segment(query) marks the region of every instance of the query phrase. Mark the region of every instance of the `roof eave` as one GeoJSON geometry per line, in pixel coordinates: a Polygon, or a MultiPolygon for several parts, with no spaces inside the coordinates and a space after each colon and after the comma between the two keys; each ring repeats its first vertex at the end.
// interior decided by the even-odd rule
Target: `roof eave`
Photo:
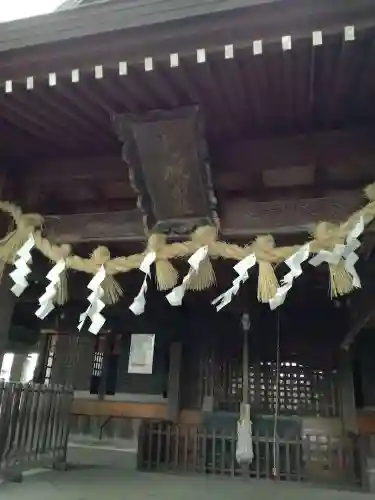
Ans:
{"type": "Polygon", "coordinates": [[[148,26],[195,17],[215,14],[268,4],[278,3],[282,0],[223,0],[218,2],[206,1],[199,4],[187,0],[183,3],[176,5],[173,0],[166,1],[160,1],[160,7],[157,2],[151,2],[145,5],[142,1],[139,6],[126,3],[117,4],[101,4],[68,10],[58,11],[51,14],[34,17],[1,24],[0,37],[0,53],[42,44],[46,44],[116,31],[148,26]]]}

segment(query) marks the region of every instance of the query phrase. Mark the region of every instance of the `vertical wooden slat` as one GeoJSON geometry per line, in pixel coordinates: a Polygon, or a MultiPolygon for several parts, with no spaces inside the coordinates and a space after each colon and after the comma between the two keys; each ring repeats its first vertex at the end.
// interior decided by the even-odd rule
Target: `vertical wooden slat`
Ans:
{"type": "Polygon", "coordinates": [[[221,457],[219,474],[223,475],[226,471],[226,450],[227,438],[224,432],[223,431],[221,432],[220,447],[221,457]]]}
{"type": "Polygon", "coordinates": [[[259,432],[256,432],[254,437],[255,439],[255,464],[256,478],[259,479],[260,479],[260,448],[259,443],[260,439],[259,432]]]}
{"type": "Polygon", "coordinates": [[[4,452],[6,462],[9,466],[12,464],[12,460],[15,454],[17,454],[17,449],[15,445],[17,434],[17,430],[19,422],[19,409],[22,391],[22,384],[18,383],[13,384],[12,398],[11,407],[9,413],[9,426],[7,432],[8,435],[7,440],[6,449],[4,452]]]}
{"type": "Polygon", "coordinates": [[[58,387],[56,396],[58,400],[59,415],[55,424],[55,431],[54,429],[55,437],[55,451],[56,459],[60,458],[60,451],[62,447],[63,443],[64,429],[64,419],[61,413],[63,411],[65,394],[64,394],[62,386],[56,386],[58,387]]]}
{"type": "MultiPolygon", "coordinates": [[[[285,466],[286,470],[285,473],[286,480],[290,481],[291,479],[291,451],[293,448],[290,442],[288,440],[285,444],[285,466]]],[[[296,447],[298,447],[298,442],[296,442],[296,447]]]]}
{"type": "Polygon", "coordinates": [[[211,472],[214,474],[216,474],[216,429],[214,428],[212,432],[212,443],[211,449],[212,457],[211,461],[212,463],[212,467],[211,472]]]}
{"type": "Polygon", "coordinates": [[[170,457],[171,437],[171,427],[169,423],[167,423],[166,426],[166,456],[165,454],[166,469],[169,469],[170,467],[170,457]]]}
{"type": "Polygon", "coordinates": [[[172,421],[176,422],[178,418],[180,403],[180,378],[182,355],[182,342],[173,342],[170,347],[170,361],[168,379],[168,398],[167,411],[168,419],[172,421]]]}
{"type": "Polygon", "coordinates": [[[231,458],[232,456],[231,463],[231,476],[234,477],[235,475],[235,453],[236,437],[237,437],[235,432],[233,430],[231,437],[231,442],[230,440],[231,446],[231,458]]]}
{"type": "Polygon", "coordinates": [[[174,457],[174,462],[173,466],[177,468],[179,463],[179,453],[180,435],[180,428],[181,427],[177,426],[175,428],[175,438],[174,457]]]}
{"type": "Polygon", "coordinates": [[[28,429],[26,442],[25,446],[26,446],[26,459],[28,463],[31,461],[33,442],[33,437],[35,430],[35,424],[34,426],[35,416],[34,410],[35,408],[35,403],[37,396],[37,384],[32,384],[32,391],[30,397],[30,404],[28,414],[28,424],[27,422],[28,429]]]}
{"type": "Polygon", "coordinates": [[[36,428],[36,457],[35,455],[36,460],[39,460],[40,456],[43,451],[43,444],[44,428],[46,420],[46,417],[48,409],[48,387],[44,386],[40,386],[40,396],[38,410],[36,428]]]}
{"type": "Polygon", "coordinates": [[[48,430],[49,426],[52,407],[52,403],[53,391],[54,386],[52,385],[45,389],[44,395],[45,399],[43,418],[41,426],[40,440],[39,438],[40,444],[40,453],[44,454],[46,449],[48,434],[48,430]]]}
{"type": "Polygon", "coordinates": [[[205,427],[203,430],[202,440],[203,446],[202,445],[203,461],[203,470],[207,472],[207,432],[205,427]]]}
{"type": "Polygon", "coordinates": [[[54,388],[52,395],[52,405],[50,418],[48,434],[47,439],[47,449],[52,450],[53,456],[55,453],[54,441],[55,433],[56,419],[58,418],[59,404],[59,392],[60,388],[58,386],[54,388]]]}
{"type": "Polygon", "coordinates": [[[71,415],[71,409],[73,398],[73,389],[70,387],[69,389],[65,388],[60,388],[63,393],[62,401],[62,405],[64,409],[62,413],[63,413],[63,434],[61,448],[63,465],[66,464],[66,460],[68,443],[70,429],[71,415]]]}
{"type": "Polygon", "coordinates": [[[153,436],[154,426],[154,422],[150,422],[148,426],[148,434],[147,432],[148,439],[148,443],[147,462],[147,467],[150,471],[151,470],[152,464],[152,450],[153,436]]]}
{"type": "Polygon", "coordinates": [[[189,432],[189,428],[188,426],[184,426],[183,430],[184,446],[184,450],[183,467],[186,472],[188,469],[188,446],[189,432]]]}
{"type": "Polygon", "coordinates": [[[160,421],[157,425],[157,442],[156,461],[156,470],[159,469],[161,460],[161,454],[162,434],[162,425],[163,425],[160,421]]]}
{"type": "Polygon", "coordinates": [[[333,468],[334,460],[333,461],[334,448],[334,444],[331,438],[331,436],[327,436],[326,446],[327,454],[327,460],[329,472],[331,472],[333,468]]]}
{"type": "Polygon", "coordinates": [[[30,427],[29,422],[32,404],[33,390],[32,386],[27,385],[23,390],[23,396],[21,405],[20,410],[20,424],[21,432],[19,436],[18,447],[19,451],[20,463],[21,470],[27,465],[28,457],[28,452],[27,445],[30,431],[30,427]]]}
{"type": "Polygon", "coordinates": [[[205,386],[206,382],[205,381],[204,370],[205,368],[203,356],[203,352],[201,351],[200,350],[199,361],[199,369],[198,390],[198,407],[201,407],[205,393],[205,386]]]}
{"type": "MultiPolygon", "coordinates": [[[[304,455],[302,459],[305,465],[302,471],[300,465],[299,469],[300,472],[298,480],[300,481],[304,479],[308,475],[311,470],[311,436],[307,435],[306,438],[303,443],[303,447],[304,455]]],[[[297,452],[297,456],[298,464],[302,463],[301,462],[301,460],[300,453],[301,447],[298,447],[297,452]]]]}
{"type": "Polygon", "coordinates": [[[199,437],[198,428],[196,427],[194,427],[194,432],[193,441],[194,439],[193,446],[193,471],[196,472],[198,471],[197,464],[198,466],[198,457],[199,441],[198,443],[199,437]]]}
{"type": "Polygon", "coordinates": [[[266,477],[267,479],[270,478],[271,467],[270,456],[270,446],[272,446],[272,441],[271,443],[268,433],[265,438],[265,457],[266,477]]]}

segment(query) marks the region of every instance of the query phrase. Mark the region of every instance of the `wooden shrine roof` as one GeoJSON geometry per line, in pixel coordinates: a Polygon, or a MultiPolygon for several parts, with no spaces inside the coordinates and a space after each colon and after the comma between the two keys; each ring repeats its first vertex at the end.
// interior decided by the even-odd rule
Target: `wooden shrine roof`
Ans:
{"type": "MultiPolygon", "coordinates": [[[[59,236],[66,241],[113,240],[118,233],[123,240],[144,238],[141,213],[135,209],[136,199],[121,159],[121,147],[112,128],[111,118],[114,113],[132,112],[137,114],[156,109],[168,110],[197,103],[203,111],[214,185],[218,196],[222,227],[225,237],[247,237],[263,231],[280,232],[305,231],[321,219],[340,221],[362,204],[358,188],[373,180],[375,112],[375,89],[372,77],[375,70],[375,11],[366,0],[359,0],[354,7],[342,6],[342,2],[282,1],[279,5],[288,5],[295,16],[288,16],[278,7],[273,10],[274,16],[254,19],[243,15],[223,16],[218,25],[201,16],[199,22],[171,23],[167,32],[148,30],[104,39],[83,38],[78,47],[76,42],[36,47],[32,50],[5,51],[4,42],[22,25],[24,29],[37,20],[5,24],[0,31],[0,75],[5,80],[0,95],[0,154],[2,170],[7,170],[16,186],[10,197],[21,202],[25,209],[65,215],[65,224],[60,225],[59,236]],[[81,223],[69,219],[70,215],[82,212],[81,223]],[[315,7],[308,18],[302,5],[315,7]],[[296,25],[297,16],[305,22],[296,25]],[[39,188],[33,194],[30,186],[39,188]]],[[[45,18],[48,37],[53,22],[65,13],[45,18]]],[[[220,7],[238,4],[222,1],[220,7]]]]}
{"type": "Polygon", "coordinates": [[[279,232],[304,231],[320,220],[342,221],[363,202],[358,188],[374,180],[375,144],[373,140],[375,125],[375,89],[372,77],[375,68],[375,26],[340,25],[329,31],[304,32],[298,36],[252,40],[238,45],[224,42],[216,47],[196,47],[180,52],[160,52],[157,58],[146,51],[129,60],[121,59],[117,48],[102,58],[94,52],[83,62],[80,55],[76,66],[59,65],[64,59],[61,54],[54,66],[36,65],[31,73],[14,73],[14,78],[7,80],[0,96],[0,154],[2,169],[8,171],[21,193],[8,195],[13,200],[20,200],[25,209],[40,211],[44,214],[66,214],[65,222],[60,226],[59,235],[65,241],[114,240],[117,232],[123,240],[144,238],[141,213],[136,210],[136,196],[130,185],[126,169],[121,160],[121,147],[112,128],[111,115],[123,112],[141,113],[155,109],[170,109],[197,103],[203,111],[214,185],[219,199],[221,222],[225,237],[247,237],[263,231],[279,232]],[[70,221],[70,214],[83,213],[79,225],[76,217],[70,221]],[[32,194],[30,186],[39,188],[32,194]]]}
{"type": "Polygon", "coordinates": [[[124,1],[113,0],[93,2],[89,4],[73,3],[72,8],[60,9],[51,14],[2,24],[0,32],[0,52],[34,45],[50,43],[77,38],[124,30],[146,27],[195,18],[209,15],[212,23],[212,17],[234,11],[238,9],[247,9],[255,6],[278,3],[279,0],[202,0],[198,2],[194,0],[146,0],[124,1]]]}

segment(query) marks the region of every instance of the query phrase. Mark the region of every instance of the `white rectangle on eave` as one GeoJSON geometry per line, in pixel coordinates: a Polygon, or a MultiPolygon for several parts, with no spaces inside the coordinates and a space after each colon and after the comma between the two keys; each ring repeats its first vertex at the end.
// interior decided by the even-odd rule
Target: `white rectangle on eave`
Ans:
{"type": "Polygon", "coordinates": [[[263,182],[266,187],[279,187],[300,186],[311,185],[314,181],[314,165],[306,165],[304,166],[297,166],[283,167],[271,169],[266,169],[262,172],[263,182]]]}

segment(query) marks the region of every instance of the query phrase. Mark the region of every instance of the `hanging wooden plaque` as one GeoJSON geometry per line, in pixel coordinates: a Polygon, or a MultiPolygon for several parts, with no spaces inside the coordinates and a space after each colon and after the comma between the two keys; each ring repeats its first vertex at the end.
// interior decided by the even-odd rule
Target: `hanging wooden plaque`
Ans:
{"type": "Polygon", "coordinates": [[[120,139],[123,143],[123,159],[128,164],[133,187],[138,195],[138,205],[143,211],[146,230],[152,230],[169,234],[181,234],[190,233],[196,226],[217,223],[216,200],[212,185],[207,150],[200,113],[196,106],[169,111],[153,111],[141,116],[129,115],[117,115],[114,119],[115,128],[120,139]]]}

